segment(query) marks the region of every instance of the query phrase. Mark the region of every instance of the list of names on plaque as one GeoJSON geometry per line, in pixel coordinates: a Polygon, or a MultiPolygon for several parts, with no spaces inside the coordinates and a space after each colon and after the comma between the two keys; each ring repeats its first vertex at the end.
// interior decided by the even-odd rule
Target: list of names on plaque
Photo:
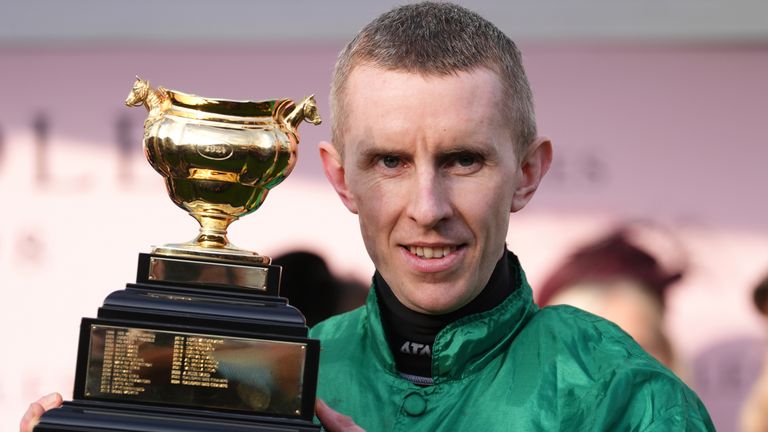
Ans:
{"type": "Polygon", "coordinates": [[[241,338],[155,329],[135,328],[95,323],[90,325],[90,345],[83,394],[86,398],[154,403],[193,407],[221,408],[246,412],[264,412],[297,415],[302,403],[301,393],[307,345],[301,343],[241,338]],[[280,377],[280,385],[260,388],[259,376],[280,377]],[[252,397],[258,391],[266,395],[257,401],[252,397]]]}
{"type": "Polygon", "coordinates": [[[175,336],[174,340],[171,376],[171,384],[178,384],[194,386],[222,388],[228,388],[229,384],[228,379],[214,376],[218,370],[219,363],[214,354],[217,346],[224,343],[224,339],[195,336],[175,336]]]}
{"type": "Polygon", "coordinates": [[[105,331],[103,361],[100,384],[100,393],[111,393],[112,369],[114,358],[114,353],[115,349],[114,345],[115,341],[115,331],[111,329],[105,331]]]}
{"type": "Polygon", "coordinates": [[[104,351],[101,378],[99,389],[101,393],[128,395],[137,395],[146,390],[146,386],[151,384],[151,380],[141,375],[142,368],[152,368],[152,363],[147,361],[139,355],[139,345],[145,343],[154,343],[155,335],[150,332],[139,332],[126,329],[106,329],[104,337],[104,351]]]}

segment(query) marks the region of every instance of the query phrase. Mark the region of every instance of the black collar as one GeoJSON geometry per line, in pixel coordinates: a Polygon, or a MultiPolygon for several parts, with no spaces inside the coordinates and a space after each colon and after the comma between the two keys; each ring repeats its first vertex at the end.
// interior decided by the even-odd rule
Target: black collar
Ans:
{"type": "Polygon", "coordinates": [[[510,261],[517,263],[517,259],[509,260],[507,255],[515,255],[506,250],[498,262],[486,286],[476,298],[466,305],[455,311],[446,314],[436,315],[425,314],[411,310],[399,302],[389,286],[378,271],[374,274],[374,285],[380,307],[382,323],[390,349],[393,354],[398,371],[405,376],[431,377],[431,351],[436,335],[449,324],[463,317],[489,310],[499,305],[518,287],[516,273],[518,269],[516,265],[509,265],[510,261]]]}

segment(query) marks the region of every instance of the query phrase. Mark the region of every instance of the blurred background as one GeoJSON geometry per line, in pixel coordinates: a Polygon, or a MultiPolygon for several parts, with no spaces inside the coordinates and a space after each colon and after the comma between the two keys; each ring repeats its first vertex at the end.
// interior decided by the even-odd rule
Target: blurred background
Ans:
{"type": "MultiPolygon", "coordinates": [[[[367,21],[401,2],[294,1],[290,2],[218,1],[0,0],[0,327],[3,337],[0,360],[0,430],[14,430],[29,402],[55,389],[71,397],[80,317],[94,317],[104,297],[135,279],[137,254],[157,244],[185,241],[196,235],[196,222],[168,200],[161,178],[144,159],[140,143],[146,110],[122,106],[136,74],[157,85],[210,97],[237,99],[300,98],[315,93],[325,122],[319,128],[303,123],[298,163],[292,175],[272,192],[260,210],[231,226],[230,239],[239,246],[273,256],[300,249],[323,256],[334,275],[367,284],[373,270],[360,239],[356,218],[345,210],[322,174],[316,144],[330,138],[328,96],[331,71],[338,51],[367,21]]],[[[767,326],[752,303],[752,290],[768,269],[768,120],[768,3],[759,0],[581,1],[526,0],[503,2],[480,0],[459,2],[487,17],[520,44],[534,93],[540,132],[554,140],[556,161],[533,202],[522,212],[512,216],[508,245],[519,256],[535,290],[570,252],[626,222],[641,223],[662,234],[643,242],[664,261],[685,262],[685,275],[666,295],[665,330],[681,362],[680,375],[699,393],[722,431],[737,430],[737,413],[763,362],[767,326]]]]}

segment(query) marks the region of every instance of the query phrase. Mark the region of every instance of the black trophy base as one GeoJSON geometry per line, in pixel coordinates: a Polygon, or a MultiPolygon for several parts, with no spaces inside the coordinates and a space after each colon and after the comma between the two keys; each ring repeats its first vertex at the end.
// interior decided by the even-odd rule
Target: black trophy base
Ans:
{"type": "Polygon", "coordinates": [[[84,402],[65,402],[62,407],[49,411],[35,428],[35,432],[94,432],[98,431],[111,432],[206,432],[319,432],[322,428],[309,422],[298,420],[294,421],[282,419],[258,418],[238,418],[238,416],[188,410],[168,411],[145,410],[122,406],[112,407],[84,402]]]}
{"type": "Polygon", "coordinates": [[[219,261],[140,254],[137,282],[109,295],[95,318],[82,318],[73,400],[44,414],[34,432],[89,432],[272,431],[319,432],[321,427],[313,422],[319,351],[318,341],[307,338],[308,331],[303,315],[278,295],[281,269],[275,266],[223,263],[219,261]]]}

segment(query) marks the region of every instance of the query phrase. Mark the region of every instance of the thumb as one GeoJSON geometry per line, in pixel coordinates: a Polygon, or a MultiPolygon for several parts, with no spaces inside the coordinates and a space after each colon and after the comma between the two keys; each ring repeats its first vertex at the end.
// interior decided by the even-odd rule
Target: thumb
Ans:
{"type": "Polygon", "coordinates": [[[42,397],[31,404],[20,422],[20,432],[32,432],[34,428],[38,423],[43,414],[48,410],[60,406],[63,398],[59,393],[52,393],[42,397]]]}

